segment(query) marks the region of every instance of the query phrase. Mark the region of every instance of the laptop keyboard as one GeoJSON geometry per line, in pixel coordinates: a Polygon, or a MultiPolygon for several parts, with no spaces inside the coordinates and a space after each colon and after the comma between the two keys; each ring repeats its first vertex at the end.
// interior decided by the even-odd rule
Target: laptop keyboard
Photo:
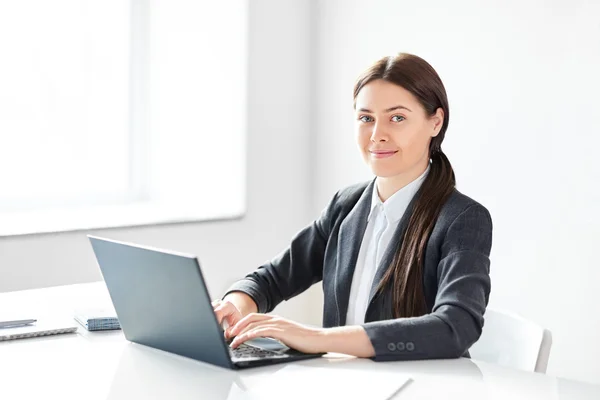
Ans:
{"type": "Polygon", "coordinates": [[[230,349],[230,353],[232,358],[242,359],[243,358],[270,358],[285,357],[285,355],[281,354],[271,351],[260,349],[256,347],[247,345],[246,344],[242,344],[235,349],[230,349]]]}

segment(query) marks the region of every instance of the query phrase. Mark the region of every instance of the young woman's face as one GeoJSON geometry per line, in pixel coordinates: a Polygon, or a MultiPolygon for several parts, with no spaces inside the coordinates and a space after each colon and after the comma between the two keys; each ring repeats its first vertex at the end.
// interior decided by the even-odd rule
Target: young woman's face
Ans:
{"type": "Polygon", "coordinates": [[[375,80],[362,87],[355,100],[356,130],[358,144],[365,161],[370,167],[375,175],[379,177],[392,177],[418,169],[425,168],[429,160],[429,145],[431,138],[437,135],[442,127],[443,119],[443,112],[441,108],[432,116],[428,116],[425,110],[414,96],[402,87],[383,80],[375,80]]]}

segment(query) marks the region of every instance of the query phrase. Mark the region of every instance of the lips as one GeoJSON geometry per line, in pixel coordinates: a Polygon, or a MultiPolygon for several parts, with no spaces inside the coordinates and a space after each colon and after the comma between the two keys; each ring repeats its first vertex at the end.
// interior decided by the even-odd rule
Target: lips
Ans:
{"type": "Polygon", "coordinates": [[[377,158],[385,158],[390,157],[397,153],[397,150],[370,150],[372,157],[377,158]]]}

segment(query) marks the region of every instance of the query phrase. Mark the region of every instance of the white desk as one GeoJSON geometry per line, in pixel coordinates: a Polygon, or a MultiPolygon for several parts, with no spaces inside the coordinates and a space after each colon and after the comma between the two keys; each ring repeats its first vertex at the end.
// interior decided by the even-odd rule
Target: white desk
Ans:
{"type": "MultiPolygon", "coordinates": [[[[198,399],[224,400],[242,399],[258,387],[263,387],[272,375],[289,365],[295,364],[310,367],[326,367],[338,371],[342,378],[345,371],[391,371],[410,376],[413,380],[397,394],[395,399],[545,399],[600,399],[600,386],[560,379],[544,375],[513,370],[467,359],[377,363],[369,360],[333,355],[324,358],[238,371],[230,371],[125,341],[121,331],[103,332],[89,332],[80,327],[78,333],[41,338],[16,340],[0,343],[0,398],[15,399],[198,399]]],[[[25,316],[39,317],[46,313],[61,313],[70,319],[74,310],[89,307],[111,307],[103,282],[0,294],[0,314],[9,307],[31,312],[25,316]]],[[[303,385],[298,381],[296,389],[290,388],[295,394],[303,385]]]]}

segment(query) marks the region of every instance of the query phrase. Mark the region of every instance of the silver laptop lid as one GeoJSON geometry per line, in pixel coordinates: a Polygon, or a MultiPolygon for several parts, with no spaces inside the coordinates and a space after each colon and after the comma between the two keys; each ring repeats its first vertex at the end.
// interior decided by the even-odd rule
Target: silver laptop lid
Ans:
{"type": "Polygon", "coordinates": [[[222,329],[218,323],[214,314],[209,294],[196,257],[117,241],[93,236],[88,236],[110,295],[122,329],[127,340],[227,368],[233,368],[228,345],[225,342],[222,329]]]}

